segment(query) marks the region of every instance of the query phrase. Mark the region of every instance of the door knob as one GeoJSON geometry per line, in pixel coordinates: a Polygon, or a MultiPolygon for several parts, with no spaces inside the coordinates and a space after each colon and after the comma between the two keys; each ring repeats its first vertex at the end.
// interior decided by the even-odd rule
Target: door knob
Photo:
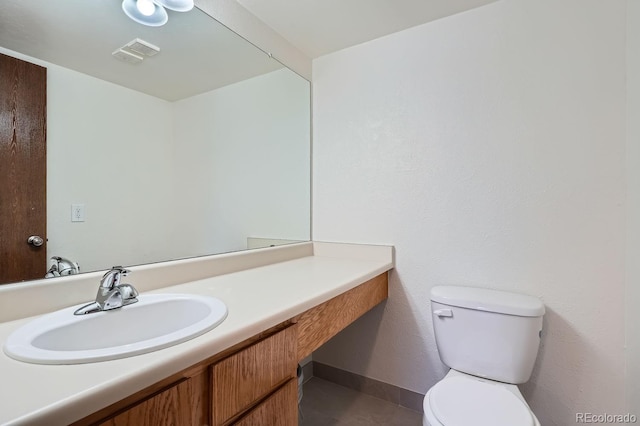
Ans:
{"type": "Polygon", "coordinates": [[[36,247],[42,246],[44,242],[44,240],[42,237],[35,235],[31,236],[27,239],[28,244],[32,245],[36,247]]]}

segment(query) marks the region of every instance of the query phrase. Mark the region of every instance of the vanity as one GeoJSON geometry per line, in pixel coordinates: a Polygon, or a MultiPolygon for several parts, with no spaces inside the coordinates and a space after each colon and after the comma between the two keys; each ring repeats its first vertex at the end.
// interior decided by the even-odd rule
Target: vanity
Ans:
{"type": "MultiPolygon", "coordinates": [[[[298,384],[296,370],[298,363],[341,330],[388,297],[388,272],[394,265],[393,247],[311,242],[283,246],[134,267],[130,280],[142,293],[178,293],[211,296],[221,299],[228,307],[228,317],[213,330],[186,342],[150,353],[110,361],[70,365],[38,365],[13,360],[4,354],[0,354],[0,424],[152,425],[163,424],[198,425],[297,425],[298,384]]],[[[69,305],[68,296],[56,297],[60,290],[75,289],[76,299],[71,304],[90,300],[101,274],[87,274],[55,282],[57,289],[44,282],[29,283],[0,295],[5,310],[0,327],[0,338],[3,342],[11,332],[33,318],[8,320],[11,313],[10,297],[20,298],[33,291],[48,292],[49,302],[39,300],[32,309],[39,311],[34,316],[69,305]]]]}

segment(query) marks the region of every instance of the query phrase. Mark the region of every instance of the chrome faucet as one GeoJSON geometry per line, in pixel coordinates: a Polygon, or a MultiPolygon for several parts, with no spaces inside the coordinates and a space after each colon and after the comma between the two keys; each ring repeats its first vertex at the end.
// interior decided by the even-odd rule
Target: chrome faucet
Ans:
{"type": "Polygon", "coordinates": [[[114,266],[111,270],[104,274],[100,282],[100,285],[96,296],[96,300],[76,310],[73,315],[81,315],[110,310],[116,309],[137,302],[138,291],[131,284],[120,284],[122,276],[126,276],[131,272],[120,266],[114,266]]]}

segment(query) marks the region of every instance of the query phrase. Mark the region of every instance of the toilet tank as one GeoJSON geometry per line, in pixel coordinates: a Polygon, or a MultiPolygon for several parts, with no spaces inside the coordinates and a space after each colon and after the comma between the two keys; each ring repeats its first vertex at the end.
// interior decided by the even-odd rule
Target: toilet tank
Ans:
{"type": "Polygon", "coordinates": [[[431,289],[431,303],[434,332],[440,357],[443,363],[454,370],[489,379],[514,384],[526,383],[530,378],[539,348],[543,316],[546,308],[537,297],[507,292],[480,288],[449,286],[437,286],[431,289]]]}

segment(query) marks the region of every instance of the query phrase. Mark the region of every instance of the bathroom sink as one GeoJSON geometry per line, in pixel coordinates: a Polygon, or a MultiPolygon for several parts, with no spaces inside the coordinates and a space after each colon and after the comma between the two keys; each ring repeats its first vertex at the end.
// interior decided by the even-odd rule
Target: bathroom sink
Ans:
{"type": "Polygon", "coordinates": [[[227,306],[217,298],[185,294],[153,294],[138,296],[139,302],[117,309],[80,316],[73,314],[81,305],[63,309],[40,317],[15,330],[8,338],[4,346],[5,353],[12,358],[30,363],[45,364],[76,364],[103,361],[133,356],[165,348],[188,340],[203,334],[220,324],[227,316],[227,306]]]}

